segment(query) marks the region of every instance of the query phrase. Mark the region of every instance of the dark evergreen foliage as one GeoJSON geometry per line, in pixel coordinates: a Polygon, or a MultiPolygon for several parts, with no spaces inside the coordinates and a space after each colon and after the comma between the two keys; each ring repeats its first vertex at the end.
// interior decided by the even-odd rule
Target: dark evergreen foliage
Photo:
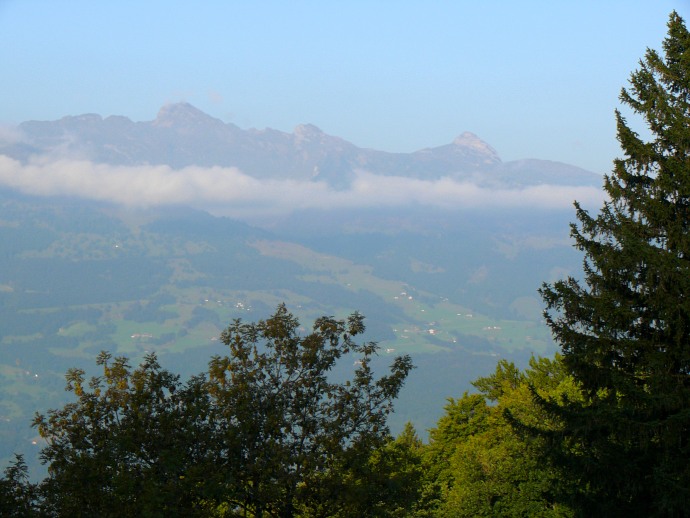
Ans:
{"type": "Polygon", "coordinates": [[[625,158],[615,160],[613,173],[604,180],[609,199],[595,217],[576,204],[578,225],[571,225],[576,247],[585,254],[583,284],[572,277],[541,289],[547,308],[547,321],[563,351],[563,361],[586,395],[585,402],[570,401],[564,406],[542,402],[564,422],[563,441],[552,457],[571,477],[569,500],[582,515],[670,516],[687,514],[690,503],[690,36],[682,19],[672,12],[663,46],[664,55],[648,50],[637,71],[632,74],[629,88],[622,91],[621,101],[645,121],[652,137],[648,142],[632,129],[620,112],[616,111],[618,136],[625,158]]]}
{"type": "Polygon", "coordinates": [[[28,468],[22,456],[17,454],[13,463],[5,469],[4,475],[0,480],[0,516],[21,518],[33,516],[37,515],[37,487],[29,481],[28,472],[28,468]]]}

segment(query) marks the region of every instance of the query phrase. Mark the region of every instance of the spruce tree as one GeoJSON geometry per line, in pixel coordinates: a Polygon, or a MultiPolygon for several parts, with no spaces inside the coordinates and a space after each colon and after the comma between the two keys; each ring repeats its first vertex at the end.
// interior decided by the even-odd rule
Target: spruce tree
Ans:
{"type": "Polygon", "coordinates": [[[550,456],[572,479],[571,503],[584,515],[686,515],[690,507],[690,36],[683,20],[675,11],[670,17],[662,55],[649,48],[619,100],[648,126],[648,139],[633,130],[621,112],[616,111],[618,139],[625,157],[614,161],[613,171],[603,182],[608,199],[595,217],[576,203],[577,224],[570,226],[576,248],[585,253],[583,281],[570,278],[543,287],[541,293],[546,305],[546,320],[563,351],[563,361],[586,395],[585,402],[568,401],[563,405],[541,401],[562,419],[563,427],[550,456]]]}

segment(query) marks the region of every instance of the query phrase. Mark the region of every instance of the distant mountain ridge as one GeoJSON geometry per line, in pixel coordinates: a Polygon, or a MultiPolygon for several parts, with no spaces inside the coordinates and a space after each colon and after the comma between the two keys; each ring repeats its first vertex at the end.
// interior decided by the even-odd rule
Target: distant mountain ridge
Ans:
{"type": "Polygon", "coordinates": [[[101,117],[95,114],[67,116],[55,121],[28,121],[18,125],[19,141],[0,143],[0,153],[25,162],[33,155],[47,154],[81,158],[100,163],[119,165],[165,164],[177,169],[189,166],[214,167],[236,167],[252,177],[260,178],[324,181],[335,187],[348,186],[358,170],[380,175],[391,175],[430,180],[445,177],[487,185],[530,185],[541,184],[601,186],[601,176],[567,164],[531,159],[504,163],[492,147],[471,132],[465,132],[448,144],[407,153],[394,153],[358,147],[341,138],[327,134],[312,124],[298,125],[291,134],[271,129],[243,129],[215,118],[187,103],[177,103],[163,106],[154,121],[135,122],[124,116],[101,117]]]}

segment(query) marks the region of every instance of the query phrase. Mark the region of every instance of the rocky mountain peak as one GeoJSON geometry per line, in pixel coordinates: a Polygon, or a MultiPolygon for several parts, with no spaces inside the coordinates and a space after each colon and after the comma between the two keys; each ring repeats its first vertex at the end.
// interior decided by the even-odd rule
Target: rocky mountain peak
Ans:
{"type": "Polygon", "coordinates": [[[453,141],[456,146],[469,147],[477,150],[478,151],[484,151],[492,154],[496,154],[496,150],[489,145],[472,132],[466,131],[462,135],[458,135],[453,141]]]}
{"type": "Polygon", "coordinates": [[[465,148],[469,148],[475,151],[489,156],[494,159],[499,159],[498,154],[494,148],[473,133],[466,131],[453,140],[453,145],[465,148]]]}
{"type": "Polygon", "coordinates": [[[321,138],[325,135],[323,131],[315,125],[311,124],[299,124],[294,129],[294,135],[299,138],[304,139],[310,139],[321,138]]]}
{"type": "Polygon", "coordinates": [[[191,126],[201,126],[209,124],[224,124],[218,119],[214,118],[186,102],[181,102],[164,105],[159,111],[157,117],[152,124],[158,127],[191,126]]]}

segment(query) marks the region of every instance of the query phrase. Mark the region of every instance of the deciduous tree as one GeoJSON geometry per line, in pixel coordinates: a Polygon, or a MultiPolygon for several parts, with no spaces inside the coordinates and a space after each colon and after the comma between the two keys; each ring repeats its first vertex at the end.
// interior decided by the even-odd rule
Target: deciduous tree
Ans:
{"type": "Polygon", "coordinates": [[[347,506],[348,482],[367,472],[370,454],[385,444],[390,435],[385,421],[412,365],[409,356],[395,358],[389,374],[376,379],[370,363],[378,348],[374,342],[357,344],[353,339],[365,331],[363,317],[356,312],[345,321],[323,316],[315,321],[312,332],[305,336],[299,335],[299,321],[281,305],[273,316],[257,323],[233,322],[220,337],[230,349],[229,356],[212,358],[209,371],[209,391],[214,401],[214,422],[221,423],[216,441],[221,447],[218,473],[221,477],[231,475],[228,485],[240,483],[232,504],[255,515],[292,516],[296,511],[323,516],[336,516],[347,506]],[[342,357],[355,360],[352,378],[341,382],[334,379],[333,369],[342,357]]]}
{"type": "Polygon", "coordinates": [[[230,354],[211,358],[207,374],[197,376],[182,384],[177,376],[161,368],[155,355],[148,355],[137,369],[132,369],[127,359],[102,352],[97,361],[104,373],[87,382],[84,371],[72,368],[67,375],[67,388],[77,400],[45,415],[37,414],[34,424],[47,442],[41,457],[48,465],[49,477],[40,484],[41,499],[24,479],[21,462],[0,481],[1,496],[19,504],[25,500],[45,514],[64,516],[297,516],[349,516],[366,508],[377,510],[375,516],[387,516],[387,509],[405,509],[411,506],[409,494],[391,487],[411,488],[416,480],[414,466],[406,466],[409,476],[401,476],[395,455],[414,464],[413,446],[392,441],[386,419],[413,364],[408,356],[395,358],[387,374],[376,376],[371,362],[379,347],[373,342],[356,343],[354,338],[365,331],[363,317],[356,313],[344,321],[325,316],[316,320],[311,333],[302,331],[298,321],[282,304],[270,318],[254,323],[233,322],[220,336],[230,354]],[[348,377],[333,371],[339,360],[352,362],[348,377]]]}
{"type": "Polygon", "coordinates": [[[204,466],[208,466],[208,457],[213,445],[209,443],[208,409],[210,400],[204,388],[204,380],[198,376],[183,385],[177,376],[161,368],[155,356],[149,354],[137,369],[131,370],[127,358],[101,353],[96,361],[103,368],[103,375],[86,381],[83,370],[73,369],[67,373],[67,390],[75,394],[77,400],[60,409],[49,411],[47,415],[37,415],[33,423],[47,443],[41,453],[42,460],[48,464],[49,476],[42,484],[43,512],[62,516],[167,516],[171,514],[199,515],[206,487],[204,466]]]}
{"type": "Polygon", "coordinates": [[[524,373],[507,361],[500,361],[494,374],[480,378],[472,383],[481,393],[465,394],[460,400],[450,400],[437,428],[431,430],[431,440],[426,453],[428,484],[431,493],[436,493],[435,501],[431,501],[434,516],[472,517],[481,516],[531,516],[556,517],[573,515],[569,508],[554,501],[552,488],[559,484],[559,472],[541,462],[541,448],[544,441],[523,435],[512,426],[512,419],[516,419],[528,426],[551,430],[560,430],[559,423],[548,419],[548,414],[532,400],[532,389],[544,397],[550,396],[558,400],[568,393],[572,399],[577,399],[577,390],[571,379],[564,371],[559,357],[555,360],[533,359],[524,373]]]}

